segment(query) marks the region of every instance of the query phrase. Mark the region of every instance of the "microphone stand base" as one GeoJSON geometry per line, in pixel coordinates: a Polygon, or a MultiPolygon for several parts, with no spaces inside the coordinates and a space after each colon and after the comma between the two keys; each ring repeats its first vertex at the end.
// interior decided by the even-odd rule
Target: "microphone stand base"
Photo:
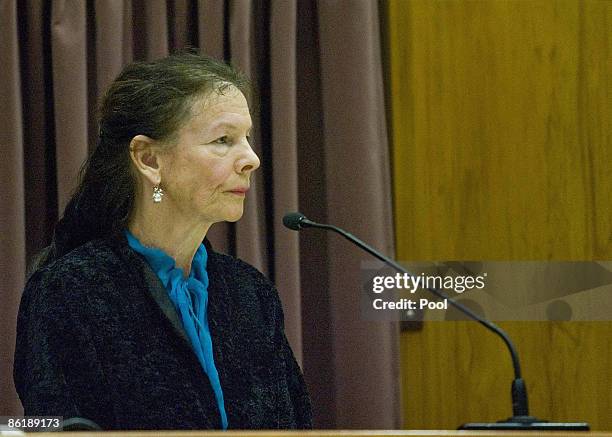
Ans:
{"type": "Polygon", "coordinates": [[[565,423],[563,422],[550,422],[538,419],[532,416],[514,416],[504,421],[500,421],[492,423],[469,423],[461,425],[458,429],[461,430],[511,430],[516,431],[520,430],[547,431],[590,431],[589,424],[584,422],[565,423]]]}

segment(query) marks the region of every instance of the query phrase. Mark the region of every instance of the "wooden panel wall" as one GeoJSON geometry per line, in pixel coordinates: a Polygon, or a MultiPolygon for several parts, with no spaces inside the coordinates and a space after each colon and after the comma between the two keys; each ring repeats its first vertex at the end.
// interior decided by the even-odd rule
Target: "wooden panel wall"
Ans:
{"type": "MultiPolygon", "coordinates": [[[[586,0],[541,1],[521,0],[470,1],[388,0],[389,53],[394,154],[395,205],[398,258],[404,260],[575,260],[612,259],[612,1],[586,0]]],[[[507,418],[511,411],[509,392],[512,375],[509,357],[500,340],[470,322],[439,322],[426,324],[421,332],[402,333],[403,398],[406,428],[453,428],[466,421],[493,421],[507,418]]],[[[597,429],[612,429],[612,322],[516,322],[502,324],[516,341],[529,387],[532,414],[551,420],[587,420],[597,429]]]]}

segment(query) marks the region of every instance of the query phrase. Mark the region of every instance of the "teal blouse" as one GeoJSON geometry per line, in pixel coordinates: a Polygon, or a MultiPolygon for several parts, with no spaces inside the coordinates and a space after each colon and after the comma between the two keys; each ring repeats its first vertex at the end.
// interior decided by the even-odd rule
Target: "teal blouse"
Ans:
{"type": "Polygon", "coordinates": [[[220,380],[214,361],[212,340],[207,319],[208,287],[209,282],[206,268],[208,255],[205,247],[202,243],[196,253],[193,260],[189,277],[184,278],[183,270],[175,266],[175,260],[160,249],[147,247],[141,244],[139,240],[127,230],[125,230],[126,237],[131,248],[144,257],[152,269],[157,275],[168,292],[169,296],[181,318],[184,327],[199,361],[212,386],[220,413],[223,429],[227,429],[228,423],[220,380]]]}

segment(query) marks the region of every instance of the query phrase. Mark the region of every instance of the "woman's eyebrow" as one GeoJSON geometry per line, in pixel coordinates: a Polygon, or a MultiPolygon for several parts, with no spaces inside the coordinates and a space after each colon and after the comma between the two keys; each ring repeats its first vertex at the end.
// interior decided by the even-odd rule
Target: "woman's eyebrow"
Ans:
{"type": "MultiPolygon", "coordinates": [[[[239,130],[241,129],[241,125],[226,121],[220,121],[218,122],[214,122],[211,126],[210,124],[209,129],[210,131],[214,131],[221,128],[225,128],[231,130],[239,130]]],[[[252,124],[249,124],[248,127],[245,125],[246,129],[244,129],[248,132],[250,132],[252,128],[252,124]]]]}

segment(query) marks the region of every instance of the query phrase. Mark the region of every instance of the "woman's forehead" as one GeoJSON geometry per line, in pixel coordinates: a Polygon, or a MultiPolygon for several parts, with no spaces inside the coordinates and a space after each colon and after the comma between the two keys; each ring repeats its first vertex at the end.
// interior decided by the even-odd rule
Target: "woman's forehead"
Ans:
{"type": "Polygon", "coordinates": [[[246,98],[242,92],[237,88],[233,86],[228,86],[220,89],[216,89],[196,98],[193,104],[194,112],[206,111],[207,112],[213,111],[219,107],[228,106],[234,106],[248,109],[248,103],[246,98]]]}
{"type": "Polygon", "coordinates": [[[197,100],[193,105],[192,110],[192,118],[188,124],[193,125],[198,129],[214,130],[231,128],[238,129],[250,129],[252,122],[247,101],[243,94],[239,90],[235,89],[227,89],[222,93],[214,92],[197,100]]]}

